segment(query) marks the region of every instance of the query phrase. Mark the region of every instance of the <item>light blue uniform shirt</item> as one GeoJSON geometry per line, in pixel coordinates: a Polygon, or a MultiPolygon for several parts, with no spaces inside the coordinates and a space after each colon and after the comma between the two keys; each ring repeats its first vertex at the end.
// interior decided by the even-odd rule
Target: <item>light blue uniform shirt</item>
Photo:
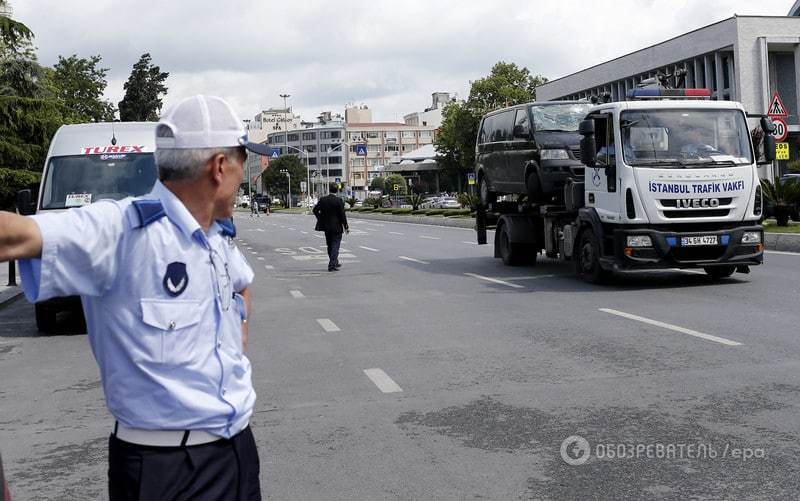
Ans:
{"type": "Polygon", "coordinates": [[[75,210],[34,216],[43,237],[42,259],[22,260],[20,265],[24,291],[30,301],[41,301],[52,297],[81,295],[91,346],[99,367],[108,408],[119,422],[131,428],[159,430],[203,430],[228,439],[247,426],[256,398],[251,381],[251,364],[242,351],[241,322],[245,312],[241,296],[232,296],[252,283],[254,273],[231,239],[232,225],[213,223],[206,234],[180,200],[158,181],[150,194],[136,199],[101,201],[75,210]],[[160,205],[140,200],[159,200],[160,205]]]}

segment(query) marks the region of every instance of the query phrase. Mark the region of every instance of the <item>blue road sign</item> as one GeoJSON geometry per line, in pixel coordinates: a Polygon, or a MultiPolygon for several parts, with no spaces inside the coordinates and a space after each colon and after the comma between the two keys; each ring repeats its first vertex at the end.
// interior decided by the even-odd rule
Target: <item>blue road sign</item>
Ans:
{"type": "Polygon", "coordinates": [[[275,159],[279,158],[280,154],[280,149],[274,148],[269,150],[269,158],[274,159],[275,159]]]}
{"type": "Polygon", "coordinates": [[[340,177],[336,177],[335,179],[335,183],[341,183],[341,179],[340,177]]]}
{"type": "Polygon", "coordinates": [[[367,156],[367,145],[365,144],[356,144],[356,155],[359,156],[367,156]]]}

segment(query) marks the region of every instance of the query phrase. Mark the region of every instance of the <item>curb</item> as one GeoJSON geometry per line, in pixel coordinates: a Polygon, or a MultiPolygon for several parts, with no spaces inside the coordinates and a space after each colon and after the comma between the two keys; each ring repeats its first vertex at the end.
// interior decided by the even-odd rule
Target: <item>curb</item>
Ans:
{"type": "Polygon", "coordinates": [[[454,218],[408,215],[409,216],[386,214],[360,213],[347,211],[347,217],[351,219],[360,219],[377,220],[415,224],[474,229],[475,225],[474,219],[454,218]]]}
{"type": "Polygon", "coordinates": [[[0,308],[13,301],[23,295],[22,287],[16,286],[14,287],[8,287],[1,291],[0,292],[0,308]]]}
{"type": "Polygon", "coordinates": [[[774,233],[764,232],[765,248],[769,250],[791,252],[800,252],[800,234],[782,233],[774,233]]]}

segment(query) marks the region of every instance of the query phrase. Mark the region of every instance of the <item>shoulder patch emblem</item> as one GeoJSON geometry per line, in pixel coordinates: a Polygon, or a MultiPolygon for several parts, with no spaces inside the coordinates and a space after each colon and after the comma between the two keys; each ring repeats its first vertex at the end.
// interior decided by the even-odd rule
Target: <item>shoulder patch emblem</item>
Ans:
{"type": "Polygon", "coordinates": [[[186,269],[186,263],[174,262],[168,265],[163,280],[163,284],[166,291],[170,296],[177,297],[185,290],[188,285],[189,278],[186,269]]]}

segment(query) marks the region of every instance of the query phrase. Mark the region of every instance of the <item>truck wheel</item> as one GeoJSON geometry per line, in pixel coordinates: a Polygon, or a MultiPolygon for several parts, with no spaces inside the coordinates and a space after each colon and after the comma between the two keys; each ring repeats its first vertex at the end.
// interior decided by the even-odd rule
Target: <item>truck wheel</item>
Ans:
{"type": "Polygon", "coordinates": [[[600,264],[600,260],[601,252],[599,242],[593,231],[589,228],[582,231],[578,239],[578,246],[575,253],[576,271],[579,276],[584,280],[590,283],[599,284],[607,282],[612,276],[611,272],[602,268],[600,264]]]}
{"type": "Polygon", "coordinates": [[[541,186],[540,180],[536,172],[530,172],[526,179],[526,192],[529,202],[536,202],[540,201],[542,197],[541,186]]]}
{"type": "Polygon", "coordinates": [[[520,244],[515,244],[510,241],[510,237],[505,224],[501,228],[499,238],[498,236],[499,253],[505,266],[516,266],[522,263],[522,250],[520,244]]]}
{"type": "Polygon", "coordinates": [[[716,267],[705,267],[704,270],[713,280],[717,280],[730,277],[735,271],[735,266],[720,266],[716,267]]]}
{"type": "Polygon", "coordinates": [[[487,180],[485,175],[481,175],[479,182],[479,191],[480,201],[483,206],[487,207],[491,204],[495,203],[497,198],[497,194],[490,190],[487,180]]]}
{"type": "Polygon", "coordinates": [[[37,328],[41,333],[53,333],[56,329],[56,324],[57,310],[37,304],[35,306],[35,317],[37,328]]]}

